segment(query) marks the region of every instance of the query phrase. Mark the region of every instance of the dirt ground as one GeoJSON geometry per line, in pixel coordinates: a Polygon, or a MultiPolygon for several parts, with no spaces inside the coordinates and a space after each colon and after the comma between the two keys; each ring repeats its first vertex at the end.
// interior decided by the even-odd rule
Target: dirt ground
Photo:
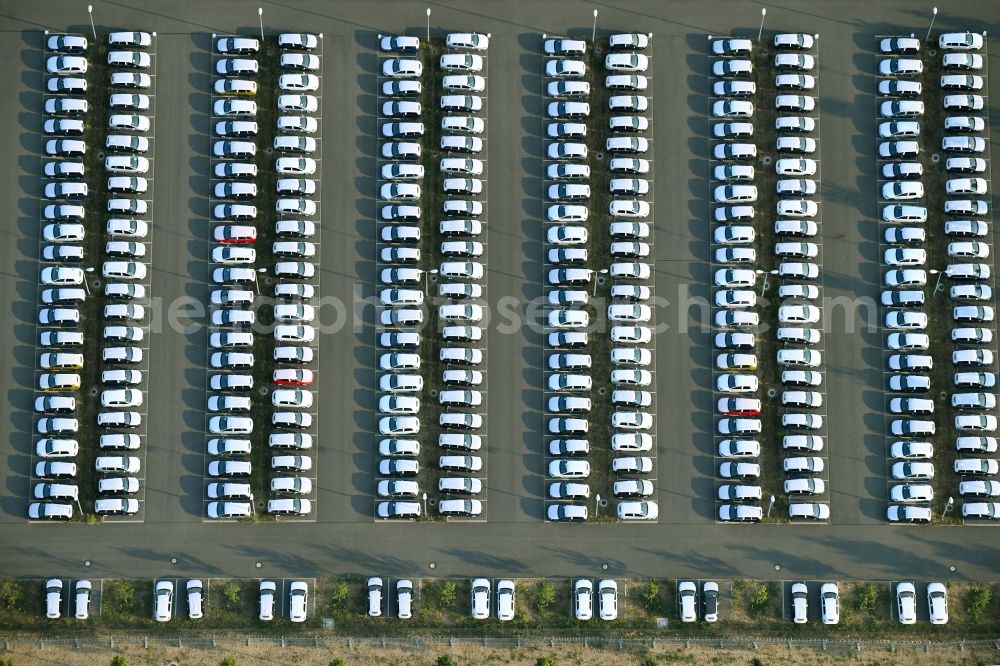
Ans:
{"type": "Polygon", "coordinates": [[[566,645],[553,648],[534,646],[517,649],[500,649],[472,645],[440,646],[434,645],[417,650],[403,650],[365,646],[327,648],[281,647],[269,644],[247,646],[233,643],[223,648],[207,649],[198,648],[126,647],[114,651],[13,645],[6,653],[0,652],[0,659],[8,659],[13,666],[106,666],[117,653],[124,656],[128,666],[218,666],[225,657],[232,657],[238,666],[282,665],[311,666],[331,666],[338,657],[347,666],[433,666],[441,655],[450,654],[458,666],[505,664],[516,666],[535,666],[538,657],[551,656],[557,666],[647,666],[671,664],[717,664],[725,666],[784,666],[790,664],[809,666],[883,666],[904,663],[908,666],[944,666],[1000,663],[1000,650],[972,649],[949,649],[897,648],[896,652],[864,648],[861,652],[825,651],[799,646],[760,645],[757,650],[737,650],[698,646],[687,648],[675,645],[638,652],[623,652],[566,645]]]}

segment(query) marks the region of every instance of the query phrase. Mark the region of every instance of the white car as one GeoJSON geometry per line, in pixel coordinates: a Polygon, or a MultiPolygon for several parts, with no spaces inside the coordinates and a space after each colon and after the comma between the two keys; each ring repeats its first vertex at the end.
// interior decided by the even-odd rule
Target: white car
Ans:
{"type": "Polygon", "coordinates": [[[791,602],[792,606],[791,610],[793,623],[800,624],[805,624],[808,620],[808,615],[807,611],[808,605],[808,589],[806,584],[801,582],[792,584],[791,589],[791,602]]]}
{"type": "Polygon", "coordinates": [[[932,624],[947,624],[948,620],[948,595],[946,587],[942,583],[936,582],[928,583],[927,590],[927,598],[929,614],[929,619],[932,624]]]}
{"type": "Polygon", "coordinates": [[[64,584],[62,580],[58,579],[51,579],[46,582],[45,589],[46,617],[52,619],[61,618],[62,594],[64,584]]]}
{"type": "Polygon", "coordinates": [[[775,164],[776,173],[779,175],[798,176],[812,176],[816,174],[817,168],[816,160],[808,159],[783,158],[778,160],[775,164]]]}
{"type": "Polygon", "coordinates": [[[914,585],[909,582],[901,582],[896,584],[896,613],[898,621],[903,625],[915,624],[917,620],[916,616],[915,589],[914,585]]]}
{"type": "MultiPolygon", "coordinates": [[[[504,579],[497,582],[497,619],[504,621],[509,621],[514,619],[515,611],[515,581],[508,579],[504,579]]],[[[467,500],[471,501],[479,502],[475,500],[467,500]]]]}
{"type": "Polygon", "coordinates": [[[490,615],[490,596],[491,586],[489,580],[482,578],[478,578],[471,581],[471,614],[474,619],[488,619],[490,615]]]}
{"type": "Polygon", "coordinates": [[[799,199],[782,199],[777,202],[777,216],[784,217],[800,218],[805,217],[815,217],[818,211],[818,206],[815,201],[799,199]]]}
{"type": "Polygon", "coordinates": [[[159,622],[166,622],[170,620],[172,616],[174,592],[174,585],[172,581],[159,581],[155,584],[154,591],[154,619],[159,622]]]}
{"type": "Polygon", "coordinates": [[[920,198],[924,196],[924,191],[922,183],[918,181],[891,181],[884,184],[881,191],[883,199],[890,200],[907,200],[920,198]]]}
{"type": "Polygon", "coordinates": [[[467,49],[479,51],[484,51],[488,49],[489,45],[489,36],[477,33],[449,33],[446,37],[445,44],[447,48],[456,49],[467,49]]]}
{"type": "Polygon", "coordinates": [[[752,117],[754,111],[754,107],[752,103],[748,101],[738,100],[718,100],[713,104],[712,109],[713,116],[719,118],[747,118],[752,117]]]}
{"type": "Polygon", "coordinates": [[[310,50],[314,49],[318,44],[318,39],[316,35],[308,33],[281,33],[278,38],[278,44],[281,49],[310,50]]]}

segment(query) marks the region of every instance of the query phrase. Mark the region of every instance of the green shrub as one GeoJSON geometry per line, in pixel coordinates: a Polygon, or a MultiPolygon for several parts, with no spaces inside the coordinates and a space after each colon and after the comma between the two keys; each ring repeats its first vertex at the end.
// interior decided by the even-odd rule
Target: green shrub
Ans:
{"type": "Polygon", "coordinates": [[[222,594],[228,606],[234,609],[238,608],[240,604],[241,587],[237,582],[233,581],[228,583],[223,587],[222,594]]]}
{"type": "Polygon", "coordinates": [[[980,622],[986,610],[990,603],[992,595],[991,589],[988,587],[977,585],[969,589],[966,601],[967,611],[970,618],[973,622],[980,622]]]}
{"type": "MultiPolygon", "coordinates": [[[[455,581],[444,581],[441,586],[439,593],[439,601],[442,606],[452,606],[455,604],[457,597],[457,587],[455,581]]],[[[439,658],[439,662],[438,666],[443,666],[439,658]]],[[[450,655],[445,655],[443,656],[451,659],[450,655]]]]}
{"type": "Polygon", "coordinates": [[[762,660],[757,657],[753,657],[749,663],[749,666],[764,666],[762,660]]]}
{"type": "MultiPolygon", "coordinates": [[[[134,583],[128,580],[115,580],[107,584],[105,593],[111,603],[115,606],[117,610],[124,612],[132,611],[135,606],[135,601],[136,589],[134,583]]],[[[120,663],[124,664],[124,657],[123,661],[120,663]]]]}
{"type": "MultiPolygon", "coordinates": [[[[435,663],[436,666],[457,666],[456,660],[450,655],[442,655],[438,657],[435,663]]],[[[455,583],[452,583],[453,588],[455,583]]]]}
{"type": "Polygon", "coordinates": [[[641,593],[641,598],[647,610],[648,611],[653,612],[657,610],[659,606],[659,587],[656,581],[649,581],[643,589],[641,593]]]}
{"type": "Polygon", "coordinates": [[[538,657],[535,663],[535,666],[556,666],[556,662],[554,658],[550,656],[544,656],[542,657],[538,657]]]}
{"type": "Polygon", "coordinates": [[[759,584],[753,591],[750,600],[750,611],[751,615],[757,615],[764,611],[768,604],[768,590],[766,584],[759,584]]]}
{"type": "Polygon", "coordinates": [[[111,658],[110,666],[127,666],[127,663],[125,659],[122,655],[116,655],[111,658]]]}
{"type": "Polygon", "coordinates": [[[346,661],[341,658],[337,658],[329,662],[329,666],[346,666],[346,661]]]}
{"type": "Polygon", "coordinates": [[[555,602],[556,596],[556,590],[554,585],[548,582],[544,582],[539,586],[537,594],[536,602],[537,610],[542,611],[549,607],[555,602]]]}
{"type": "Polygon", "coordinates": [[[346,606],[349,594],[349,584],[345,581],[339,581],[331,588],[330,595],[330,606],[333,608],[342,608],[346,606]]]}
{"type": "Polygon", "coordinates": [[[230,656],[227,656],[221,660],[219,666],[236,666],[236,659],[230,656]]]}
{"type": "Polygon", "coordinates": [[[640,666],[657,666],[657,660],[652,657],[646,657],[640,662],[640,666]]]}
{"type": "Polygon", "coordinates": [[[12,610],[16,608],[21,598],[22,594],[21,589],[17,582],[10,580],[4,580],[0,585],[0,598],[6,608],[12,610]]]}
{"type": "Polygon", "coordinates": [[[861,610],[870,610],[875,608],[878,598],[878,588],[872,583],[866,583],[858,588],[856,595],[858,608],[861,610]]]}

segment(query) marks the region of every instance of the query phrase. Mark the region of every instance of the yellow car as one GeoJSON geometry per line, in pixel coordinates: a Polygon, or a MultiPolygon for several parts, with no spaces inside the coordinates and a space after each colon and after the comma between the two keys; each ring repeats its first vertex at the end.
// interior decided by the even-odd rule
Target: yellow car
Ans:
{"type": "Polygon", "coordinates": [[[257,92],[257,84],[253,81],[241,79],[218,79],[214,85],[215,93],[221,95],[231,95],[254,96],[257,92]]]}
{"type": "Polygon", "coordinates": [[[83,369],[84,359],[83,354],[71,353],[50,353],[43,353],[40,358],[40,368],[47,370],[74,369],[83,369]]]}
{"type": "Polygon", "coordinates": [[[43,373],[39,378],[39,389],[47,391],[79,390],[81,383],[80,375],[75,373],[43,373]]]}

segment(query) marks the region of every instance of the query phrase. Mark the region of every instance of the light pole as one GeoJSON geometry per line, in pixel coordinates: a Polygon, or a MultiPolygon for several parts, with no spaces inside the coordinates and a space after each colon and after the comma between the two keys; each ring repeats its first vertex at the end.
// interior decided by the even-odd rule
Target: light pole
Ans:
{"type": "Polygon", "coordinates": [[[598,13],[598,9],[595,8],[593,11],[593,16],[594,22],[593,20],[592,37],[592,42],[596,41],[595,40],[596,34],[596,25],[598,13]]]}
{"type": "Polygon", "coordinates": [[[431,8],[427,7],[426,10],[426,39],[429,43],[430,37],[429,32],[430,28],[430,24],[431,8]]]}
{"type": "Polygon", "coordinates": [[[93,5],[87,5],[87,9],[94,37],[95,43],[97,40],[97,35],[92,14],[93,9],[93,5]]]}
{"type": "Polygon", "coordinates": [[[598,274],[605,275],[609,273],[609,269],[601,269],[595,273],[594,285],[592,293],[592,296],[596,296],[596,291],[598,283],[599,278],[596,276],[600,275],[598,274]]]}
{"type": "Polygon", "coordinates": [[[422,493],[423,512],[426,517],[427,514],[427,494],[426,492],[422,493]]]}
{"type": "Polygon", "coordinates": [[[756,274],[765,276],[762,286],[761,291],[762,297],[765,292],[767,287],[768,281],[770,275],[777,275],[779,271],[775,269],[769,271],[765,271],[760,269],[756,269],[755,272],[756,274]]]}
{"type": "MultiPolygon", "coordinates": [[[[254,282],[255,289],[258,296],[261,295],[260,287],[259,284],[259,280],[255,279],[254,282]]],[[[263,274],[267,272],[267,268],[260,268],[256,270],[259,274],[263,274]]]]}
{"type": "Polygon", "coordinates": [[[598,516],[601,499],[601,497],[598,493],[595,497],[595,518],[598,516]]]}
{"type": "Polygon", "coordinates": [[[954,497],[949,497],[941,516],[942,520],[953,508],[954,504],[954,497]]]}
{"type": "MultiPolygon", "coordinates": [[[[88,296],[92,296],[90,288],[89,281],[85,274],[83,282],[86,292],[88,296]]],[[[88,267],[84,269],[85,273],[91,273],[95,272],[95,267],[88,267]]]]}
{"type": "Polygon", "coordinates": [[[436,275],[439,273],[439,269],[432,269],[425,272],[424,275],[424,291],[429,293],[429,280],[428,275],[436,275]]]}
{"type": "Polygon", "coordinates": [[[763,26],[764,22],[764,18],[766,15],[766,8],[762,6],[761,11],[761,19],[759,31],[757,41],[759,42],[761,38],[762,34],[763,26]]]}
{"type": "Polygon", "coordinates": [[[929,41],[931,31],[933,27],[938,11],[938,9],[936,6],[932,8],[932,19],[925,37],[925,41],[929,41]]]}
{"type": "Polygon", "coordinates": [[[258,14],[260,28],[261,40],[263,46],[264,36],[262,22],[262,15],[263,11],[262,7],[258,7],[258,14]]]}
{"type": "Polygon", "coordinates": [[[769,499],[769,504],[766,517],[769,518],[773,507],[775,502],[775,496],[771,495],[769,499]]]}
{"type": "Polygon", "coordinates": [[[936,295],[941,288],[941,282],[945,272],[935,269],[930,269],[928,272],[933,275],[939,275],[932,295],[936,295]]]}

